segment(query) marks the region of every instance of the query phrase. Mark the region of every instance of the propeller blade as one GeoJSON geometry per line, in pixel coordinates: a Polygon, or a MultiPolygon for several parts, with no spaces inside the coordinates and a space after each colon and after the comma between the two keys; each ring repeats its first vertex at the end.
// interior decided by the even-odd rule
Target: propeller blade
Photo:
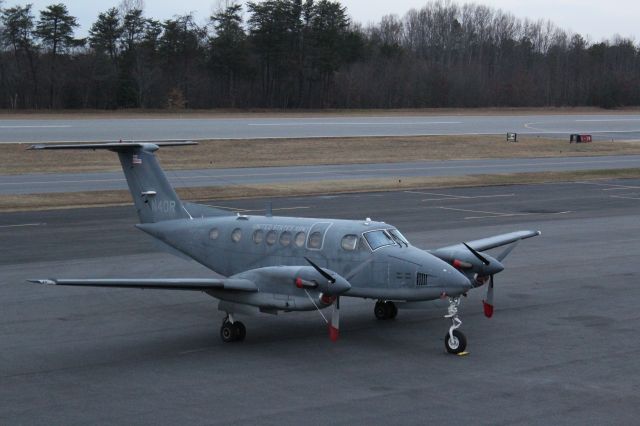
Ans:
{"type": "Polygon", "coordinates": [[[307,262],[320,274],[325,278],[332,284],[336,282],[335,278],[334,278],[329,274],[318,266],[316,264],[306,257],[304,257],[307,262]]]}
{"type": "Polygon", "coordinates": [[[494,306],[493,305],[493,295],[494,281],[494,277],[495,276],[491,275],[489,284],[487,289],[486,298],[487,299],[483,300],[484,313],[487,318],[491,318],[493,315],[494,306]]]}
{"type": "Polygon", "coordinates": [[[497,256],[497,260],[500,261],[501,261],[509,255],[512,250],[516,247],[520,240],[517,241],[511,244],[501,253],[497,256]]]}
{"type": "Polygon", "coordinates": [[[462,244],[477,258],[485,265],[488,266],[490,263],[490,261],[488,260],[477,251],[464,242],[462,244]]]}
{"type": "Polygon", "coordinates": [[[330,340],[334,342],[338,340],[339,334],[339,306],[340,300],[339,295],[333,305],[333,309],[331,318],[331,322],[329,324],[329,334],[330,340]]]}

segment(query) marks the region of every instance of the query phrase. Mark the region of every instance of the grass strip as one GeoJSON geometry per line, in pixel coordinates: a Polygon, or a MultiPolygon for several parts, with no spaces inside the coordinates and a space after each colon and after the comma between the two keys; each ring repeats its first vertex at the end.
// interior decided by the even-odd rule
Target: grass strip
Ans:
{"type": "MultiPolygon", "coordinates": [[[[640,168],[627,169],[503,174],[475,175],[452,177],[422,177],[394,179],[346,180],[279,184],[211,187],[180,188],[176,191],[183,200],[200,201],[247,198],[281,197],[345,193],[429,189],[440,189],[444,188],[505,185],[607,179],[640,178],[640,168]]],[[[14,195],[0,195],[0,212],[96,207],[132,204],[129,192],[125,190],[14,195]]]]}

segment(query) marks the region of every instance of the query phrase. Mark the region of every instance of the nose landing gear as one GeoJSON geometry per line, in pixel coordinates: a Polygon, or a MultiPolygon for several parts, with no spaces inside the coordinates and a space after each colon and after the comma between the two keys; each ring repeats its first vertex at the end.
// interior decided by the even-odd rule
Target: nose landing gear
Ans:
{"type": "Polygon", "coordinates": [[[243,341],[246,336],[246,328],[243,323],[234,320],[232,314],[227,314],[223,321],[222,325],[220,329],[220,334],[222,341],[226,343],[230,342],[239,341],[243,341]]]}
{"type": "Polygon", "coordinates": [[[445,337],[445,346],[448,353],[455,354],[459,354],[465,351],[467,342],[464,334],[457,329],[461,326],[462,322],[458,315],[458,307],[460,303],[459,297],[449,298],[448,314],[444,316],[451,319],[452,323],[445,337]]]}

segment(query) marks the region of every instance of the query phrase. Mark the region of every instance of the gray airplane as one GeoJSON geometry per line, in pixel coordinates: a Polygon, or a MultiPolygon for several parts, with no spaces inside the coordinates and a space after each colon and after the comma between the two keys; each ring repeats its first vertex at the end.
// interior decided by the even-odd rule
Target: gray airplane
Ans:
{"type": "Polygon", "coordinates": [[[181,201],[169,183],[154,154],[158,147],[195,144],[191,142],[116,142],[95,144],[35,145],[29,149],[56,149],[110,150],[118,154],[140,221],[136,227],[158,240],[168,251],[193,259],[225,278],[189,279],[139,278],[37,279],[29,282],[52,285],[201,291],[219,300],[218,308],[227,313],[219,332],[223,342],[242,341],[246,334],[245,326],[237,319],[238,315],[318,310],[328,323],[330,339],[338,339],[340,296],[377,300],[374,310],[376,318],[383,320],[396,318],[399,305],[438,299],[449,300],[446,317],[452,321],[444,340],[447,352],[457,354],[466,350],[466,338],[459,328],[462,323],[458,314],[459,298],[475,287],[488,286],[483,311],[488,318],[493,314],[494,275],[504,270],[502,262],[520,240],[540,235],[540,231],[518,231],[429,251],[416,248],[392,225],[367,218],[360,220],[318,219],[274,216],[268,211],[262,216],[236,214],[208,206],[181,201]],[[503,252],[495,257],[480,252],[506,245],[503,252]],[[321,312],[331,306],[332,312],[329,321],[321,312]]]}

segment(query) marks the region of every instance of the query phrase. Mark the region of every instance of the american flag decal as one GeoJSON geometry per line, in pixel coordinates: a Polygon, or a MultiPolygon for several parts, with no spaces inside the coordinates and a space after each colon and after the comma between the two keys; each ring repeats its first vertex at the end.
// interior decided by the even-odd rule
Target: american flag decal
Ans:
{"type": "Polygon", "coordinates": [[[132,164],[134,165],[138,165],[142,164],[142,160],[137,154],[133,154],[132,160],[132,164]]]}

